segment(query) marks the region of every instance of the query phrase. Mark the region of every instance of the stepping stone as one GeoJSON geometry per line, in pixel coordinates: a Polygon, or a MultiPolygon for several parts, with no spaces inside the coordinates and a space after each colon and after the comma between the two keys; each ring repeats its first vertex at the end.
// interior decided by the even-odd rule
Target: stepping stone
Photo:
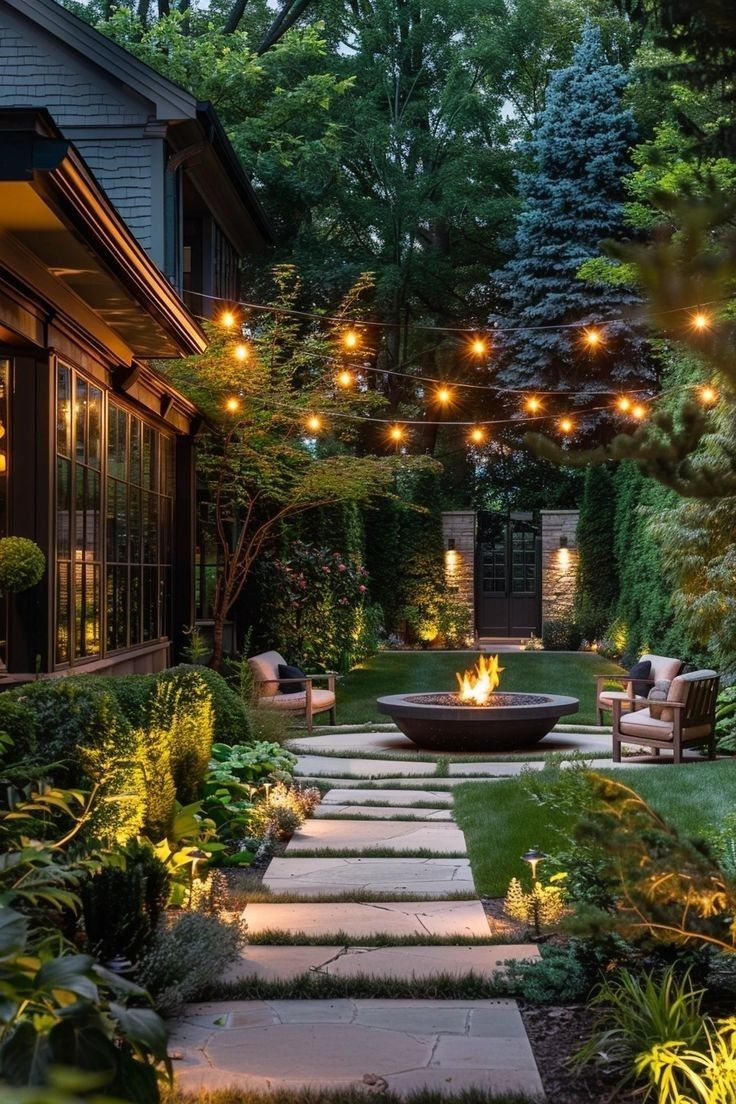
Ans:
{"type": "Polygon", "coordinates": [[[396,730],[392,731],[353,733],[332,733],[319,735],[295,737],[287,741],[286,746],[293,751],[302,751],[306,753],[327,754],[333,752],[354,751],[358,757],[365,752],[396,752],[416,755],[419,751],[418,746],[401,733],[396,730]]]}
{"type": "Polygon", "coordinates": [[[338,819],[342,817],[359,817],[363,819],[393,819],[405,817],[420,821],[452,821],[453,815],[449,808],[441,809],[396,806],[348,805],[323,804],[315,808],[311,814],[314,819],[338,819]]]}
{"type": "Polygon", "coordinates": [[[272,892],[298,893],[307,896],[363,890],[377,894],[410,892],[433,896],[442,896],[462,891],[474,892],[474,885],[469,860],[465,858],[285,858],[272,859],[263,880],[264,888],[272,892]]]}
{"type": "MultiPolygon", "coordinates": [[[[357,776],[353,778],[331,774],[326,776],[306,774],[302,775],[297,772],[300,782],[304,784],[317,783],[343,789],[353,787],[360,788],[371,779],[357,776]]],[[[391,789],[411,788],[415,789],[423,784],[423,779],[419,777],[404,777],[400,776],[380,776],[381,787],[387,787],[391,789]]],[[[434,784],[440,784],[450,790],[456,785],[461,785],[468,781],[467,777],[458,776],[438,778],[434,775],[426,778],[426,784],[429,790],[434,784]]],[[[544,765],[543,761],[528,764],[536,769],[543,769],[544,765]]],[[[494,777],[481,779],[490,782],[498,779],[494,777]]],[[[524,765],[520,762],[511,765],[520,768],[524,765]]],[[[494,767],[503,766],[505,764],[494,764],[494,767]]],[[[610,759],[607,764],[610,768],[610,759]]]]}
{"type": "Polygon", "coordinates": [[[509,1000],[481,1001],[300,1000],[231,1002],[226,1013],[219,1004],[190,1006],[171,1032],[171,1045],[183,1054],[177,1065],[177,1087],[185,1093],[229,1086],[242,1090],[276,1090],[306,1087],[363,1089],[378,1085],[403,1094],[424,1089],[454,1092],[474,1085],[489,1094],[512,1093],[542,1096],[542,1085],[516,1002],[509,1000]]]}
{"type": "Polygon", "coordinates": [[[491,946],[398,946],[394,947],[286,946],[254,945],[248,947],[238,962],[228,969],[221,980],[226,984],[249,978],[272,981],[291,980],[306,973],[317,973],[341,977],[374,976],[407,980],[429,978],[439,974],[457,976],[472,974],[489,978],[509,960],[522,961],[539,958],[537,944],[491,946]]]}
{"type": "Polygon", "coordinates": [[[436,763],[432,762],[351,758],[344,758],[326,755],[299,755],[295,771],[297,775],[315,777],[338,775],[352,776],[364,779],[377,778],[388,775],[413,776],[434,776],[436,771],[436,763]]]}
{"type": "Polygon", "coordinates": [[[445,791],[434,791],[426,789],[366,789],[338,786],[324,794],[320,808],[330,804],[352,804],[369,802],[380,806],[407,805],[416,802],[424,802],[438,806],[451,806],[453,802],[452,794],[445,791]]]}
{"type": "Polygon", "coordinates": [[[377,935],[408,936],[458,936],[465,939],[488,938],[490,931],[483,907],[478,900],[462,901],[428,900],[430,901],[350,903],[249,903],[242,914],[251,936],[273,931],[300,932],[312,937],[339,933],[368,941],[377,935]]]}
{"type": "Polygon", "coordinates": [[[339,850],[349,849],[357,851],[374,848],[396,851],[428,850],[436,854],[466,854],[464,833],[452,823],[428,825],[427,824],[397,821],[362,822],[353,820],[319,820],[309,819],[294,833],[286,849],[287,856],[301,851],[328,848],[339,850]]]}

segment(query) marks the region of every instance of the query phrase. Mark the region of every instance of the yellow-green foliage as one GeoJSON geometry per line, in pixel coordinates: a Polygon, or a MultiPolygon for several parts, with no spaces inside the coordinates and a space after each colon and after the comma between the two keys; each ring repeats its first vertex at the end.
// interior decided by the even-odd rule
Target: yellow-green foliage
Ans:
{"type": "Polygon", "coordinates": [[[566,875],[554,875],[547,886],[536,880],[530,892],[525,892],[518,878],[512,878],[504,903],[504,908],[511,917],[528,924],[537,924],[541,927],[550,927],[561,919],[565,910],[565,895],[561,882],[566,875]]]}
{"type": "Polygon", "coordinates": [[[686,1042],[674,1040],[655,1045],[637,1056],[635,1063],[636,1073],[641,1077],[647,1077],[657,1093],[658,1104],[732,1104],[736,1096],[736,1016],[714,1022],[705,1019],[704,1030],[706,1046],[702,1049],[688,1046],[686,1042]]]}
{"type": "Polygon", "coordinates": [[[183,668],[171,672],[157,682],[149,714],[151,727],[160,729],[168,745],[172,774],[177,798],[183,805],[195,801],[201,796],[201,788],[210,758],[214,734],[214,714],[211,694],[196,668],[183,668]]]}

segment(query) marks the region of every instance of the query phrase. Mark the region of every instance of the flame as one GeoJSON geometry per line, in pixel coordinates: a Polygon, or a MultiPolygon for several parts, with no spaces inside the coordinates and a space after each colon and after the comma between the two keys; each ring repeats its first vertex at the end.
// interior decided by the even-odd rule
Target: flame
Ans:
{"type": "Polygon", "coordinates": [[[486,705],[500,681],[500,672],[505,669],[500,667],[498,655],[488,657],[481,655],[476,665],[472,670],[456,675],[459,687],[459,697],[461,701],[468,701],[478,705],[486,705]]]}

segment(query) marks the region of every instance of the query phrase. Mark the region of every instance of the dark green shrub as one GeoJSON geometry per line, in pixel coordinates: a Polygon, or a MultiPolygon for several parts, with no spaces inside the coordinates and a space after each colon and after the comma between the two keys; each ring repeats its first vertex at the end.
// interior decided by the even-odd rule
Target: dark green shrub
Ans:
{"type": "Polygon", "coordinates": [[[31,709],[24,703],[7,693],[0,693],[0,732],[8,737],[12,745],[14,758],[18,760],[28,758],[34,758],[37,750],[36,739],[36,727],[34,715],[31,709]]]}
{"type": "Polygon", "coordinates": [[[147,723],[151,700],[154,692],[157,676],[153,674],[147,675],[133,675],[117,677],[111,677],[108,681],[112,692],[115,696],[123,714],[133,727],[142,727],[147,723]]]}
{"type": "Polygon", "coordinates": [[[511,960],[505,964],[503,977],[511,993],[520,996],[525,1000],[535,1004],[574,1002],[584,999],[590,990],[592,981],[579,957],[576,944],[572,941],[565,946],[545,945],[540,948],[540,958],[525,962],[511,960]]]}
{"type": "Polygon", "coordinates": [[[544,648],[551,651],[577,651],[582,643],[582,635],[577,625],[573,621],[559,619],[544,622],[542,633],[542,640],[544,648]]]}
{"type": "Polygon", "coordinates": [[[46,561],[43,552],[35,542],[27,538],[12,536],[0,538],[0,591],[21,592],[39,584],[46,570],[46,561]]]}
{"type": "Polygon", "coordinates": [[[145,874],[140,867],[105,867],[81,887],[84,927],[91,951],[105,964],[117,956],[128,958],[133,962],[137,961],[152,935],[151,923],[145,907],[145,874]]]}
{"type": "Polygon", "coordinates": [[[209,667],[186,665],[182,664],[163,673],[161,677],[177,677],[177,672],[195,672],[206,686],[211,696],[214,716],[213,741],[233,744],[246,742],[252,738],[247,713],[242,699],[221,675],[209,667]]]}
{"type": "Polygon", "coordinates": [[[577,533],[578,559],[575,604],[575,619],[584,638],[590,641],[597,640],[609,624],[618,594],[618,573],[613,552],[615,533],[616,501],[615,485],[610,467],[594,465],[586,468],[577,533]]]}

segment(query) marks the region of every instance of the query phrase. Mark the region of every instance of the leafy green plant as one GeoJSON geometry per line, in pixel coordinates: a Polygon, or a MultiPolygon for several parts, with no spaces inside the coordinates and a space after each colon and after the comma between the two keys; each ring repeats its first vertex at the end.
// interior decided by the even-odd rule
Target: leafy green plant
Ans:
{"type": "Polygon", "coordinates": [[[174,1016],[187,1002],[204,997],[207,991],[221,981],[223,973],[239,956],[245,943],[245,927],[235,923],[226,923],[216,917],[196,912],[188,912],[159,928],[147,953],[142,961],[139,975],[141,982],[153,996],[156,1007],[163,1016],[174,1016]]]}
{"type": "Polygon", "coordinates": [[[149,942],[168,899],[170,878],[164,863],[155,856],[150,848],[132,844],[125,854],[119,855],[124,864],[105,866],[81,886],[84,929],[92,952],[105,963],[119,955],[136,962],[149,942]]]}
{"type": "Polygon", "coordinates": [[[678,973],[673,964],[660,977],[651,972],[636,976],[627,969],[618,970],[614,976],[606,977],[597,987],[590,1001],[591,1006],[600,1008],[592,1037],[574,1056],[573,1064],[580,1068],[592,1062],[603,1062],[620,1077],[620,1085],[630,1084],[637,1074],[637,1056],[678,1040],[680,1046],[693,1048],[703,1039],[704,1029],[701,1007],[705,990],[693,988],[689,972],[678,973]]]}
{"type": "Polygon", "coordinates": [[[718,750],[722,752],[736,752],[736,684],[722,689],[718,696],[716,707],[716,733],[718,750]]]}
{"type": "Polygon", "coordinates": [[[635,1062],[635,1072],[641,1078],[648,1078],[650,1085],[645,1099],[656,1093],[657,1104],[732,1104],[736,1090],[736,1017],[714,1021],[707,1019],[703,1022],[704,1044],[697,1049],[680,1040],[669,1040],[637,1055],[635,1062]]]}
{"type": "Polygon", "coordinates": [[[161,731],[168,746],[171,772],[177,799],[183,804],[188,804],[198,799],[211,754],[214,729],[212,697],[205,682],[196,668],[174,668],[157,679],[149,711],[148,725],[152,729],[161,731]]]}
{"type": "Polygon", "coordinates": [[[535,1004],[574,1002],[584,999],[592,988],[590,973],[580,954],[577,942],[573,940],[562,946],[551,944],[540,946],[540,958],[524,962],[512,960],[505,963],[503,973],[498,977],[508,988],[509,992],[535,1004]]]}
{"type": "Polygon", "coordinates": [[[258,785],[267,780],[280,781],[290,781],[292,772],[298,757],[276,744],[259,741],[249,745],[229,745],[218,743],[213,744],[209,773],[208,777],[210,781],[233,781],[258,785]]]}
{"type": "Polygon", "coordinates": [[[170,880],[170,903],[179,907],[191,905],[195,882],[206,879],[211,861],[227,849],[225,845],[215,839],[216,829],[214,822],[205,816],[202,803],[197,802],[186,806],[176,805],[176,812],[168,835],[157,842],[142,840],[143,846],[149,846],[167,870],[170,880]]]}
{"type": "Polygon", "coordinates": [[[288,786],[281,781],[270,789],[266,797],[254,805],[251,811],[249,821],[251,831],[257,840],[269,836],[278,839],[288,838],[305,820],[320,799],[320,793],[315,787],[302,789],[298,786],[288,786]]]}
{"type": "Polygon", "coordinates": [[[46,560],[42,551],[35,542],[27,538],[14,536],[0,538],[0,591],[21,592],[39,584],[46,570],[46,560]]]}
{"type": "Polygon", "coordinates": [[[561,619],[547,620],[543,625],[542,636],[543,649],[550,651],[577,651],[582,641],[582,635],[577,625],[572,621],[561,619]]]}

